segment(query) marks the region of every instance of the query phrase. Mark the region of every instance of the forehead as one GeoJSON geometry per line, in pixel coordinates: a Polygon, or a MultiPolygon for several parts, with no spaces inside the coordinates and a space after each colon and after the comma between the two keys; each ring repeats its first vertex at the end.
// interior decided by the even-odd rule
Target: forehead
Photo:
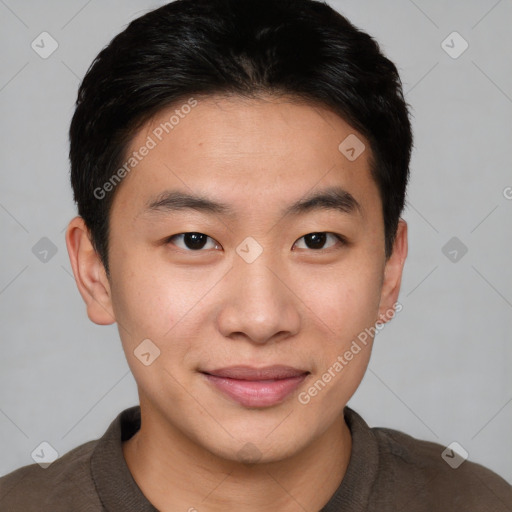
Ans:
{"type": "Polygon", "coordinates": [[[318,188],[340,187],[353,196],[361,207],[359,212],[364,214],[378,198],[378,191],[369,171],[371,151],[366,139],[338,116],[322,106],[304,103],[288,98],[267,97],[258,99],[213,96],[202,99],[185,100],[159,112],[136,133],[125,156],[125,167],[129,169],[116,193],[114,204],[139,216],[158,198],[170,190],[212,198],[219,198],[218,202],[228,205],[234,214],[269,210],[271,205],[278,204],[281,213],[283,202],[295,203],[302,197],[310,196],[318,188]]]}

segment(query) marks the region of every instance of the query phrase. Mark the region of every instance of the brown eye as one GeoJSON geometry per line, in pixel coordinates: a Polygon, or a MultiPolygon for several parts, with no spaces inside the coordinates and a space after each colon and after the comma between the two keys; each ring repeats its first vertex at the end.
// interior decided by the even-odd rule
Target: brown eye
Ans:
{"type": "Polygon", "coordinates": [[[202,233],[194,232],[188,232],[177,234],[172,236],[167,239],[167,243],[171,243],[185,250],[198,251],[204,248],[207,244],[210,239],[213,243],[213,247],[206,247],[209,248],[214,248],[218,246],[218,245],[213,239],[206,235],[202,233]],[[181,246],[175,243],[174,240],[181,240],[181,246]]]}
{"type": "Polygon", "coordinates": [[[328,237],[330,236],[337,241],[342,244],[346,243],[343,237],[334,233],[322,232],[314,232],[303,236],[300,240],[304,240],[307,249],[318,250],[329,248],[335,246],[336,242],[331,244],[327,247],[324,246],[328,237]]]}

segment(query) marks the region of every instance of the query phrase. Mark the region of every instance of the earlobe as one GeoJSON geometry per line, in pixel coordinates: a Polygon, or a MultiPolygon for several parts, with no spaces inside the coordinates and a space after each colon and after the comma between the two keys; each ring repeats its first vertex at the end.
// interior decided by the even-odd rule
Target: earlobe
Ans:
{"type": "Polygon", "coordinates": [[[83,219],[78,216],[70,221],[66,233],[66,244],[77,287],[86,305],[89,319],[93,322],[100,325],[108,325],[116,322],[112,306],[110,285],[103,265],[91,242],[89,231],[83,219]]]}
{"type": "Polygon", "coordinates": [[[395,305],[398,299],[401,283],[402,273],[408,250],[407,225],[406,220],[400,219],[399,221],[392,254],[386,262],[385,267],[378,314],[378,321],[384,323],[393,318],[395,305]]]}

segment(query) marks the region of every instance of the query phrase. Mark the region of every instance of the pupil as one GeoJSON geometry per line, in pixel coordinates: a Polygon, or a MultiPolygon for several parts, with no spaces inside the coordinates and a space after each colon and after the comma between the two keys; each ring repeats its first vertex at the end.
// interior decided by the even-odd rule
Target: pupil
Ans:
{"type": "Polygon", "coordinates": [[[321,248],[325,243],[326,233],[313,233],[305,237],[306,245],[310,248],[314,249],[317,248],[321,248]],[[313,243],[308,243],[308,242],[312,242],[313,243]]]}
{"type": "Polygon", "coordinates": [[[200,249],[205,246],[206,240],[206,235],[199,233],[187,233],[184,238],[185,243],[189,249],[200,249]]]}

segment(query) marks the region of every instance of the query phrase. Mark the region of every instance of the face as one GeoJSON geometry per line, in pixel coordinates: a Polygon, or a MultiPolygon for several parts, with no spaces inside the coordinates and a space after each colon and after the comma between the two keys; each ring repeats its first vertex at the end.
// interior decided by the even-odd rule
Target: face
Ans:
{"type": "MultiPolygon", "coordinates": [[[[225,459],[236,460],[247,450],[255,452],[262,461],[280,460],[308,446],[333,427],[362,379],[370,356],[373,335],[364,330],[393,316],[405,251],[386,260],[384,252],[384,226],[378,189],[369,172],[370,144],[342,119],[326,109],[281,98],[250,99],[210,97],[185,108],[180,105],[161,112],[135,135],[129,153],[137,152],[137,163],[118,186],[111,210],[109,260],[111,275],[106,287],[106,308],[117,322],[126,358],[137,382],[142,409],[152,421],[225,459]],[[351,134],[349,147],[339,145],[351,134]],[[177,109],[179,116],[166,125],[177,109]],[[354,159],[363,143],[366,148],[354,159]]],[[[89,312],[90,319],[102,323],[92,307],[89,312]]],[[[398,239],[404,241],[404,221],[398,239]]]]}

